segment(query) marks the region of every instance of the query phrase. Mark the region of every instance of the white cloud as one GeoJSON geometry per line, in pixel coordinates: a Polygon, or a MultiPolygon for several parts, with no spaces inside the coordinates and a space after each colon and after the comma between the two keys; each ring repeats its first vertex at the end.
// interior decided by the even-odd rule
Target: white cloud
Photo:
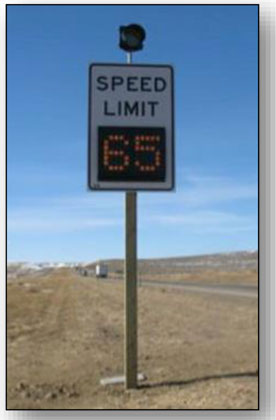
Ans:
{"type": "Polygon", "coordinates": [[[247,183],[239,180],[223,177],[200,176],[183,173],[181,181],[181,187],[179,188],[176,180],[176,188],[173,192],[150,194],[152,195],[143,195],[141,199],[141,203],[145,202],[153,204],[158,204],[162,203],[175,206],[175,205],[193,208],[200,208],[208,206],[213,206],[219,203],[225,203],[240,200],[248,200],[250,199],[257,200],[258,188],[256,183],[247,183]]]}
{"type": "MultiPolygon", "coordinates": [[[[243,208],[242,200],[253,200],[254,205],[251,209],[251,213],[257,210],[257,188],[255,184],[244,183],[229,178],[205,176],[184,173],[184,182],[181,190],[173,192],[147,193],[138,193],[138,220],[145,226],[151,225],[184,226],[194,232],[228,232],[252,230],[257,228],[256,216],[240,215],[243,208]],[[235,211],[228,211],[229,203],[233,209],[233,202],[235,211]]],[[[14,202],[9,204],[8,219],[8,232],[65,232],[109,227],[123,225],[124,213],[124,192],[87,192],[77,195],[67,195],[51,197],[44,196],[38,199],[31,198],[22,202],[22,206],[15,206],[14,202]]]]}
{"type": "Polygon", "coordinates": [[[232,233],[246,231],[253,231],[257,229],[257,220],[252,216],[241,216],[235,213],[212,211],[207,210],[205,211],[187,211],[181,214],[177,213],[173,214],[158,214],[150,216],[149,220],[152,224],[156,223],[165,226],[169,227],[171,226],[184,227],[187,232],[191,232],[199,234],[210,233],[232,233]]]}
{"type": "Polygon", "coordinates": [[[190,189],[188,186],[183,198],[185,202],[191,205],[198,205],[228,201],[238,200],[253,199],[257,198],[257,184],[247,184],[237,180],[234,181],[228,178],[208,177],[190,176],[186,178],[190,185],[190,189]]]}
{"type": "Polygon", "coordinates": [[[37,217],[35,218],[26,216],[20,217],[15,215],[8,218],[8,232],[19,232],[30,233],[39,232],[50,233],[78,231],[81,230],[88,230],[100,228],[106,228],[112,226],[118,226],[122,225],[122,220],[118,218],[72,218],[63,218],[59,217],[53,218],[51,216],[43,217],[37,217]]]}
{"type": "Polygon", "coordinates": [[[185,224],[189,225],[194,224],[200,225],[213,224],[222,224],[228,222],[240,223],[246,221],[247,219],[246,217],[242,217],[237,215],[233,213],[222,212],[212,211],[198,211],[196,212],[190,212],[183,214],[175,214],[157,215],[151,218],[163,223],[178,224],[185,224]]]}
{"type": "MultiPolygon", "coordinates": [[[[177,186],[180,181],[176,182],[176,187],[175,191],[169,192],[138,192],[138,205],[156,206],[163,205],[182,206],[194,208],[212,207],[217,204],[250,199],[257,200],[257,184],[243,182],[239,180],[222,177],[201,176],[183,173],[181,181],[181,187],[177,186]]],[[[24,200],[24,208],[28,206],[33,209],[48,208],[55,208],[58,210],[78,209],[82,211],[88,210],[99,211],[109,211],[109,210],[121,212],[124,207],[124,192],[99,192],[89,191],[84,189],[82,193],[73,195],[43,196],[38,199],[35,197],[30,197],[24,200]]]]}

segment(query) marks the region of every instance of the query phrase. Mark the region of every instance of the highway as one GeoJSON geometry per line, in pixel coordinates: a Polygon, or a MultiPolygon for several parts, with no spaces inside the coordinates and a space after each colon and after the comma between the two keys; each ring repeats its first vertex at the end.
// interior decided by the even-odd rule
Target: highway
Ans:
{"type": "Polygon", "coordinates": [[[162,281],[156,281],[144,280],[137,282],[139,286],[153,286],[169,287],[181,289],[190,292],[208,293],[215,294],[236,296],[240,297],[257,298],[258,296],[258,290],[257,286],[245,285],[220,285],[200,284],[186,283],[182,282],[162,281]]]}
{"type": "MultiPolygon", "coordinates": [[[[204,293],[233,296],[251,298],[258,298],[258,287],[253,285],[229,285],[231,284],[223,285],[218,285],[198,283],[197,284],[193,283],[180,282],[151,280],[138,280],[137,283],[139,287],[143,286],[177,288],[181,290],[189,292],[204,293]]],[[[112,278],[103,280],[109,282],[118,281],[122,281],[122,279],[112,278]]]]}

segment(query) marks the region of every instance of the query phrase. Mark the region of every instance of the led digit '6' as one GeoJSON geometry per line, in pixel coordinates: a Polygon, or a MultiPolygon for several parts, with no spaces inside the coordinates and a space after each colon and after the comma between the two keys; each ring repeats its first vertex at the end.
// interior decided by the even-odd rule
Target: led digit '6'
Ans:
{"type": "Polygon", "coordinates": [[[103,162],[105,167],[110,171],[116,171],[121,172],[125,170],[129,166],[130,162],[130,157],[122,150],[118,148],[122,143],[127,146],[129,142],[124,135],[110,135],[105,138],[103,143],[104,145],[103,162]],[[115,148],[109,147],[111,142],[115,148]],[[118,159],[114,159],[114,157],[117,158],[118,159]],[[120,158],[120,163],[119,161],[120,158]],[[111,159],[111,164],[110,162],[111,159]]]}

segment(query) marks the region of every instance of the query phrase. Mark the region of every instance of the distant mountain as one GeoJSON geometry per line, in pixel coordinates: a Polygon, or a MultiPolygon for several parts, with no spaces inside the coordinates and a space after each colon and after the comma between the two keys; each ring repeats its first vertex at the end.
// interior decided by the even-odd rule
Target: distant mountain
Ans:
{"type": "MultiPolygon", "coordinates": [[[[190,256],[185,256],[150,259],[139,259],[138,264],[138,269],[140,273],[145,272],[150,269],[154,269],[155,273],[159,268],[162,273],[162,271],[178,272],[182,270],[188,271],[212,269],[218,269],[228,271],[233,270],[233,271],[245,269],[251,269],[256,270],[258,266],[258,251],[248,251],[242,251],[190,256]]],[[[124,259],[110,259],[108,260],[101,260],[101,262],[108,265],[110,271],[122,271],[124,266],[124,259]]],[[[87,268],[95,268],[95,266],[98,262],[87,264],[87,268]]]]}
{"type": "MultiPolygon", "coordinates": [[[[139,259],[138,264],[138,273],[146,273],[153,270],[156,274],[187,272],[210,270],[237,271],[240,270],[258,270],[258,251],[240,251],[238,252],[219,253],[193,256],[185,256],[151,259],[139,259]]],[[[44,262],[38,263],[18,262],[8,263],[7,269],[8,275],[8,279],[10,279],[25,275],[44,275],[49,273],[53,270],[64,268],[69,268],[84,267],[88,269],[94,270],[96,265],[100,261],[96,261],[92,263],[84,263],[44,262]]],[[[124,267],[124,259],[110,259],[108,260],[101,260],[102,263],[107,264],[109,272],[113,272],[119,274],[123,273],[124,267]]]]}

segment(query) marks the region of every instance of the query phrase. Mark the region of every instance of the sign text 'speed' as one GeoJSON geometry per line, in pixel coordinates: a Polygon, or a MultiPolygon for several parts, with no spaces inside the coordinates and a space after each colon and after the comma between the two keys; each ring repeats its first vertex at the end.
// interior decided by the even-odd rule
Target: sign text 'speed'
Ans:
{"type": "Polygon", "coordinates": [[[129,92],[162,92],[166,89],[167,85],[166,80],[161,77],[150,77],[144,76],[140,77],[136,76],[129,76],[124,78],[121,76],[112,76],[108,78],[107,76],[97,76],[97,84],[96,88],[101,91],[105,91],[109,89],[114,91],[120,87],[125,89],[129,92]]]}
{"type": "MultiPolygon", "coordinates": [[[[124,78],[120,76],[113,76],[109,78],[106,76],[98,76],[96,88],[100,91],[104,91],[108,90],[115,91],[118,89],[124,89],[128,92],[163,92],[167,86],[166,80],[161,77],[148,77],[144,76],[140,77],[134,76],[129,76],[124,78]]],[[[155,117],[156,113],[156,108],[160,102],[156,101],[117,101],[117,103],[111,105],[106,99],[103,103],[103,112],[105,116],[115,117],[120,116],[155,117]]]]}

